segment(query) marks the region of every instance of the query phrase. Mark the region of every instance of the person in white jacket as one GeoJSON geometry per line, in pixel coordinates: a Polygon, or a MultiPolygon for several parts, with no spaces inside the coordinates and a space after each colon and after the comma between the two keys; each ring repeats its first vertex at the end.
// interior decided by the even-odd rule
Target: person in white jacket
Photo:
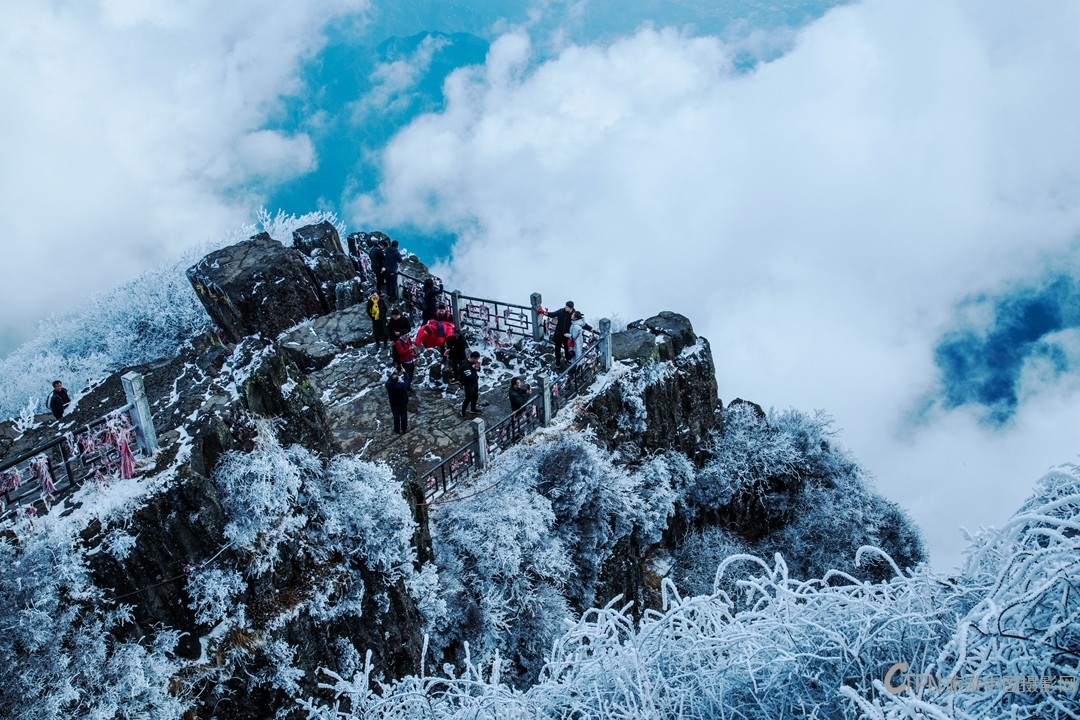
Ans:
{"type": "Polygon", "coordinates": [[[573,362],[584,348],[584,331],[591,331],[592,327],[585,323],[583,314],[579,311],[574,311],[571,324],[568,332],[567,351],[568,362],[573,362]]]}

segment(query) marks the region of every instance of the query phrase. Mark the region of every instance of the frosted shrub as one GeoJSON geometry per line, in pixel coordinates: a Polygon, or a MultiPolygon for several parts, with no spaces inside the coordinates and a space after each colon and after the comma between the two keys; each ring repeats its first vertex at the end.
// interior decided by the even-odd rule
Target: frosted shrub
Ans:
{"type": "Polygon", "coordinates": [[[246,589],[246,583],[239,572],[210,566],[198,570],[190,574],[187,581],[186,589],[190,599],[190,606],[195,612],[195,622],[205,625],[215,625],[223,619],[229,619],[231,624],[243,624],[245,615],[243,606],[238,606],[237,599],[246,589]]]}
{"type": "Polygon", "coordinates": [[[253,552],[249,571],[257,576],[273,569],[279,559],[279,546],[296,535],[308,522],[295,502],[302,483],[322,473],[321,464],[315,455],[300,446],[281,447],[268,425],[260,427],[256,450],[251,453],[230,452],[223,455],[214,470],[213,477],[221,492],[222,504],[230,519],[225,528],[225,536],[239,547],[253,552]]]}
{"type": "MultiPolygon", "coordinates": [[[[683,493],[681,503],[689,521],[701,526],[720,525],[742,538],[748,552],[767,557],[782,552],[794,573],[804,577],[818,577],[849,559],[861,545],[883,546],[904,567],[913,567],[926,558],[920,534],[897,506],[872,493],[866,474],[835,441],[830,419],[821,413],[810,415],[792,410],[761,418],[749,404],[738,404],[726,411],[723,435],[714,435],[707,449],[709,458],[683,493]]],[[[870,560],[855,573],[860,578],[881,580],[891,576],[892,570],[880,561],[870,560]]],[[[691,553],[680,553],[678,576],[700,578],[700,569],[691,553]]]]}
{"type": "Polygon", "coordinates": [[[536,491],[549,501],[555,517],[553,532],[567,550],[575,570],[568,578],[566,597],[579,612],[595,604],[600,575],[617,542],[630,536],[635,526],[643,522],[644,504],[637,494],[638,488],[629,473],[613,464],[609,455],[595,446],[586,434],[570,434],[542,446],[532,460],[536,465],[537,481],[536,491]]]}
{"type": "MultiPolygon", "coordinates": [[[[225,235],[218,240],[189,250],[179,258],[148,271],[133,280],[114,289],[93,295],[80,306],[57,314],[42,322],[35,337],[0,361],[0,418],[16,417],[27,397],[44,397],[52,380],[62,379],[67,387],[76,393],[99,382],[122,367],[136,365],[172,355],[193,338],[211,329],[212,323],[186,277],[185,270],[211,251],[255,234],[256,226],[245,226],[225,235]]],[[[344,228],[332,213],[318,212],[297,216],[279,212],[272,216],[262,209],[259,219],[262,229],[285,245],[292,245],[292,232],[303,226],[328,220],[344,234],[344,228]]]]}
{"type": "Polygon", "coordinates": [[[433,509],[433,543],[447,606],[448,618],[445,632],[437,639],[437,645],[450,648],[459,664],[463,661],[465,643],[469,641],[482,664],[490,664],[497,654],[507,661],[509,676],[524,679],[538,673],[544,652],[560,631],[569,610],[562,594],[566,579],[574,572],[565,547],[552,530],[556,519],[549,502],[536,492],[536,465],[525,460],[520,445],[504,454],[497,466],[483,476],[484,490],[473,496],[455,500],[433,509]]]}
{"type": "Polygon", "coordinates": [[[715,439],[710,449],[712,456],[699,474],[697,481],[688,491],[688,502],[693,508],[714,509],[728,505],[742,498],[761,497],[768,491],[770,479],[792,476],[797,466],[796,446],[790,433],[769,423],[766,418],[758,417],[750,405],[738,404],[725,411],[723,435],[715,439]]]}
{"type": "MultiPolygon", "coordinates": [[[[672,573],[673,580],[680,591],[688,595],[710,594],[713,590],[716,577],[716,567],[729,556],[749,553],[749,549],[745,541],[722,527],[712,526],[690,532],[679,544],[672,573]]],[[[733,596],[736,594],[733,582],[727,582],[719,587],[733,596]]]]}
{"type": "Polygon", "coordinates": [[[309,225],[316,225],[325,221],[334,226],[343,240],[345,236],[345,225],[338,220],[335,213],[324,211],[315,211],[296,216],[280,210],[272,216],[267,209],[263,208],[257,212],[257,221],[260,228],[274,239],[287,246],[292,246],[294,231],[309,225]]]}
{"type": "Polygon", "coordinates": [[[685,493],[686,489],[694,480],[695,470],[691,462],[684,454],[672,451],[659,454],[646,459],[633,473],[636,495],[641,506],[639,513],[637,531],[639,540],[646,545],[659,542],[675,509],[678,498],[685,493]]]}
{"type": "Polygon", "coordinates": [[[386,574],[393,581],[410,572],[416,556],[411,541],[415,526],[409,507],[402,495],[401,484],[394,478],[390,468],[348,456],[338,456],[332,460],[325,472],[325,481],[312,483],[306,494],[308,501],[314,502],[320,519],[313,530],[312,550],[319,559],[325,560],[327,548],[340,547],[345,554],[361,558],[370,569],[386,574]]]}
{"type": "MultiPolygon", "coordinates": [[[[883,703],[872,704],[861,698],[855,699],[867,719],[890,720],[914,716],[976,718],[995,716],[1025,719],[1076,718],[1080,713],[1080,693],[1075,682],[1080,672],[1080,525],[1080,468],[1070,464],[1052,471],[1039,482],[1035,494],[1002,529],[983,533],[970,548],[964,574],[950,604],[960,615],[954,634],[937,657],[909,663],[908,671],[934,677],[933,685],[894,694],[878,692],[883,703]],[[971,678],[997,680],[994,687],[963,691],[971,678]]],[[[903,684],[897,678],[892,686],[903,684]]]]}
{"type": "Polygon", "coordinates": [[[44,409],[44,405],[35,397],[29,397],[27,403],[19,412],[18,416],[14,421],[14,430],[21,435],[27,431],[38,426],[36,415],[44,409]]]}
{"type": "Polygon", "coordinates": [[[6,717],[15,720],[75,718],[180,718],[185,709],[183,701],[169,694],[169,678],[177,671],[177,664],[168,658],[177,641],[176,633],[158,632],[153,643],[120,642],[111,634],[129,619],[128,608],[108,602],[101,590],[91,583],[89,570],[73,539],[54,533],[54,528],[48,526],[17,543],[11,538],[0,538],[0,655],[8,661],[8,669],[0,686],[0,705],[6,717]]]}

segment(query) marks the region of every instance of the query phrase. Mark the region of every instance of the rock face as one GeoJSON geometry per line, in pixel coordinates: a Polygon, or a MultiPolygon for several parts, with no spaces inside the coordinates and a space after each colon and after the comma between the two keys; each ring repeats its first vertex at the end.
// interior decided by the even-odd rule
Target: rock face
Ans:
{"type": "MultiPolygon", "coordinates": [[[[107,548],[106,538],[120,529],[137,539],[125,557],[95,551],[91,566],[100,586],[134,606],[130,637],[152,637],[161,625],[185,633],[176,653],[189,660],[203,657],[201,640],[214,629],[200,625],[188,595],[187,576],[212,562],[223,567],[243,568],[246,560],[226,539],[228,485],[219,490],[214,469],[225,452],[250,452],[267,426],[282,446],[301,445],[323,461],[341,452],[391,465],[417,524],[413,536],[418,568],[434,559],[428,508],[417,477],[475,438],[479,424],[458,415],[463,393],[459,386],[422,380],[441,366],[437,350],[421,350],[410,405],[410,433],[393,436],[384,382],[393,368],[387,350],[372,344],[371,321],[361,300],[371,286],[329,222],[297,230],[290,249],[263,234],[210,254],[186,273],[227,343],[212,335],[200,338],[178,356],[144,367],[156,426],[164,447],[157,469],[171,467],[176,476],[117,528],[92,525],[82,535],[88,549],[107,548]]],[[[376,572],[357,557],[324,559],[290,539],[279,566],[263,577],[247,578],[237,600],[250,612],[251,626],[224,639],[217,654],[243,656],[242,668],[258,674],[273,662],[255,651],[282,641],[297,650],[291,664],[302,673],[301,687],[308,696],[319,694],[320,667],[343,667],[356,660],[342,658],[342,638],[371,651],[377,678],[392,679],[417,672],[423,660],[424,637],[417,595],[392,573],[376,572]],[[316,621],[304,609],[304,601],[321,591],[337,606],[354,574],[363,580],[363,613],[316,621]]],[[[632,323],[611,338],[612,356],[622,364],[609,374],[606,387],[578,405],[571,429],[590,428],[619,461],[635,467],[663,453],[682,452],[681,464],[702,468],[710,441],[724,429],[725,411],[720,401],[710,347],[683,315],[666,311],[632,323]]],[[[492,352],[481,374],[481,404],[489,424],[508,415],[507,389],[511,377],[551,376],[552,346],[528,339],[492,352]]],[[[205,694],[193,717],[259,718],[273,715],[286,701],[264,682],[251,694],[239,675],[219,683],[210,669],[191,683],[205,694]]],[[[605,589],[634,601],[637,608],[649,607],[650,555],[662,547],[631,533],[612,547],[603,569],[605,589]]],[[[85,397],[79,408],[118,407],[122,393],[116,376],[85,397]]],[[[357,258],[383,233],[354,233],[348,237],[349,252],[357,258]]],[[[675,515],[662,542],[670,544],[700,518],[675,515]]],[[[402,265],[421,281],[429,271],[413,256],[402,265]]],[[[0,455],[14,442],[0,430],[0,455]]],[[[732,429],[739,415],[727,414],[732,429]]]]}
{"type": "Polygon", "coordinates": [[[329,310],[318,283],[299,252],[285,247],[264,233],[248,240],[212,253],[187,270],[187,276],[211,318],[216,322],[230,342],[238,342],[246,336],[260,334],[270,340],[292,326],[329,310]]]}
{"type": "Polygon", "coordinates": [[[295,327],[280,338],[279,343],[284,352],[305,372],[309,373],[324,368],[339,354],[349,349],[366,345],[372,342],[372,321],[366,310],[366,304],[358,304],[314,319],[295,327]]]}
{"type": "Polygon", "coordinates": [[[689,320],[683,316],[665,311],[656,316],[629,324],[626,330],[612,335],[612,352],[615,359],[634,364],[644,371],[640,382],[614,384],[594,399],[587,410],[598,435],[612,447],[619,446],[631,456],[668,448],[678,449],[695,458],[708,432],[722,429],[723,417],[709,344],[706,339],[697,337],[689,320]]]}
{"type": "Polygon", "coordinates": [[[352,281],[357,276],[357,268],[349,255],[344,252],[338,232],[331,223],[324,221],[318,225],[306,226],[295,231],[293,235],[293,247],[304,256],[305,261],[316,281],[323,306],[328,309],[336,307],[336,298],[339,293],[338,286],[352,281]]]}

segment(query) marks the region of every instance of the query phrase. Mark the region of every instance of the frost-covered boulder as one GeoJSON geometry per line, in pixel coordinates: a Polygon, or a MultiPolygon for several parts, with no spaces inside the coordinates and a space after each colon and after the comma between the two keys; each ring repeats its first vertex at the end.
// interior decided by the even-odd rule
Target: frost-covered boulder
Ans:
{"type": "Polygon", "coordinates": [[[348,308],[315,318],[292,329],[280,338],[279,345],[306,373],[324,368],[343,350],[368,344],[373,340],[372,324],[365,305],[355,305],[348,308]]]}
{"type": "Polygon", "coordinates": [[[651,318],[630,323],[626,330],[612,335],[613,358],[637,363],[641,369],[624,380],[613,384],[593,400],[588,409],[599,436],[614,445],[625,444],[636,446],[638,451],[677,448],[693,457],[707,433],[722,426],[722,407],[718,403],[718,390],[709,342],[695,335],[688,319],[676,313],[664,311],[651,318]]]}
{"type": "Polygon", "coordinates": [[[656,336],[646,329],[640,327],[612,334],[612,355],[615,360],[630,360],[655,359],[656,351],[656,336]]]}
{"type": "Polygon", "coordinates": [[[186,271],[187,276],[208,313],[232,343],[257,332],[270,339],[304,320],[326,313],[329,308],[314,277],[298,250],[285,247],[263,232],[250,239],[211,253],[186,271]]]}
{"type": "Polygon", "coordinates": [[[305,261],[315,278],[325,305],[329,308],[335,307],[336,289],[338,284],[350,282],[357,274],[356,268],[352,260],[343,249],[338,231],[330,222],[324,221],[316,225],[310,225],[300,228],[293,233],[293,246],[304,256],[305,261]]]}

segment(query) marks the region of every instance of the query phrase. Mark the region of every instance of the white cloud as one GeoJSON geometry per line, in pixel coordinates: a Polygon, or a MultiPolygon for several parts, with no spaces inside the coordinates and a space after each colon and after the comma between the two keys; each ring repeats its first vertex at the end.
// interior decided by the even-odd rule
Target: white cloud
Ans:
{"type": "Polygon", "coordinates": [[[833,10],[798,33],[789,52],[745,75],[732,69],[738,49],[716,39],[647,28],[607,46],[574,46],[530,70],[527,35],[514,32],[494,44],[484,67],[459,70],[446,83],[446,111],[418,119],[396,137],[383,156],[385,179],[377,195],[359,196],[348,210],[349,223],[369,227],[406,224],[455,231],[460,238],[446,274],[454,285],[494,297],[525,299],[539,289],[551,304],[571,298],[592,317],[608,314],[643,316],[665,308],[685,313],[713,343],[722,393],[781,407],[824,408],[836,417],[849,447],[880,479],[883,492],[910,507],[928,531],[939,565],[952,565],[962,544],[956,526],[1002,521],[1048,466],[1075,456],[1078,393],[1060,385],[1030,396],[1013,427],[992,434],[961,413],[938,417],[915,434],[902,432],[905,418],[934,379],[933,342],[950,325],[955,302],[973,292],[995,291],[1005,280],[1041,266],[1049,255],[1069,252],[1080,226],[1080,97],[1069,91],[1080,68],[1080,7],[1062,0],[1022,6],[1007,2],[874,0],[833,10]],[[1060,391],[1074,402],[1050,401],[1060,391]]]}
{"type": "Polygon", "coordinates": [[[248,221],[260,202],[253,188],[310,170],[316,162],[310,139],[262,129],[279,108],[279,98],[298,89],[297,66],[322,46],[322,27],[336,18],[365,9],[368,0],[322,0],[306,3],[268,4],[245,0],[231,3],[109,0],[97,3],[15,1],[6,4],[0,31],[0,212],[6,267],[17,269],[0,288],[0,303],[5,307],[4,335],[27,331],[41,317],[94,290],[112,286],[153,264],[248,221]]]}
{"type": "Polygon", "coordinates": [[[370,74],[373,87],[361,100],[351,105],[353,123],[364,123],[371,114],[398,111],[406,108],[411,99],[407,92],[412,90],[429,69],[435,54],[451,42],[443,36],[429,35],[422,40],[414,53],[408,57],[377,65],[370,74]]]}

